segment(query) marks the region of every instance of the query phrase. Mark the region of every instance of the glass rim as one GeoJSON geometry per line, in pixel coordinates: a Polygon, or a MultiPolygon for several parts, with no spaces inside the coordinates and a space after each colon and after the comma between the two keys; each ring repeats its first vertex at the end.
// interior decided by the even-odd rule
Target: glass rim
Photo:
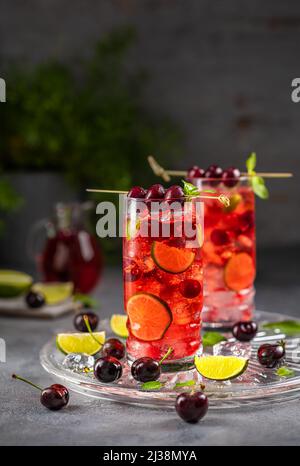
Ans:
{"type": "Polygon", "coordinates": [[[198,177],[186,177],[186,179],[191,180],[196,180],[211,181],[217,181],[221,183],[223,183],[227,181],[238,181],[236,182],[248,180],[249,178],[248,176],[242,175],[244,176],[240,176],[237,180],[237,178],[226,178],[226,180],[224,180],[221,178],[216,178],[198,177]]]}

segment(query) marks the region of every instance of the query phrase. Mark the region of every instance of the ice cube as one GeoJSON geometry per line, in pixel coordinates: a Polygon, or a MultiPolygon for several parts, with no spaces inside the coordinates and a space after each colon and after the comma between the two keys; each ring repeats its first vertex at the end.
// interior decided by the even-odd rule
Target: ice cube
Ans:
{"type": "Polygon", "coordinates": [[[87,354],[81,353],[69,353],[65,358],[62,363],[65,368],[74,372],[79,373],[88,373],[92,371],[93,369],[95,360],[93,356],[87,354]]]}
{"type": "Polygon", "coordinates": [[[213,354],[215,355],[226,356],[233,356],[242,357],[248,359],[250,358],[251,354],[251,344],[249,343],[234,341],[223,341],[218,344],[214,345],[213,350],[213,354]]]}

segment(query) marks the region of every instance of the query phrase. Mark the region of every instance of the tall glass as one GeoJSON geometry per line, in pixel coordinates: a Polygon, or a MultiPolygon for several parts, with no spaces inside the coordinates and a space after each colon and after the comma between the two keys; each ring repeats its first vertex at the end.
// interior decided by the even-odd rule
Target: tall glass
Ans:
{"type": "Polygon", "coordinates": [[[208,200],[205,204],[205,239],[203,249],[204,271],[204,296],[203,321],[206,326],[216,327],[229,326],[238,321],[251,319],[254,308],[254,299],[255,293],[254,282],[256,271],[256,241],[255,218],[255,196],[246,178],[242,178],[235,186],[228,188],[222,184],[214,185],[214,181],[202,178],[196,178],[189,180],[201,190],[208,189],[214,189],[218,192],[223,193],[230,198],[230,206],[226,207],[214,200],[208,200]]]}
{"type": "Polygon", "coordinates": [[[203,278],[202,255],[203,231],[203,203],[196,199],[189,201],[177,200],[160,203],[155,201],[144,203],[137,199],[125,199],[125,223],[126,235],[123,241],[123,267],[125,308],[128,315],[128,324],[129,336],[127,340],[127,352],[129,361],[146,356],[160,360],[171,347],[173,351],[163,363],[164,370],[177,370],[188,367],[192,363],[194,354],[201,352],[201,313],[203,302],[203,278]]]}

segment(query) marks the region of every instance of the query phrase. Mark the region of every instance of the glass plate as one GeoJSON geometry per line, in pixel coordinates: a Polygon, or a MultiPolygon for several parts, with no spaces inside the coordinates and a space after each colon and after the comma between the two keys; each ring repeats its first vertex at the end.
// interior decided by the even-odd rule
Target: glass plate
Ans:
{"type": "MultiPolygon", "coordinates": [[[[47,343],[40,352],[40,360],[43,367],[46,371],[58,378],[74,391],[90,397],[105,399],[137,405],[153,407],[173,408],[176,397],[180,392],[191,390],[191,386],[175,388],[176,383],[181,383],[194,379],[197,385],[201,383],[205,384],[205,392],[209,398],[210,409],[234,408],[251,404],[262,404],[290,400],[300,397],[300,338],[285,338],[284,334],[271,331],[259,331],[255,339],[249,344],[242,344],[242,348],[248,348],[251,354],[247,370],[239,377],[231,381],[217,382],[204,379],[194,370],[162,374],[161,381],[165,384],[160,390],[145,391],[130,375],[130,369],[125,362],[122,379],[112,384],[104,384],[97,381],[92,374],[77,374],[61,365],[65,356],[57,350],[54,339],[47,343]],[[286,340],[286,357],[284,365],[294,370],[294,375],[286,378],[280,377],[275,374],[276,369],[266,369],[259,364],[256,358],[257,349],[262,343],[276,341],[283,338],[286,340]]],[[[285,315],[256,311],[255,320],[259,322],[276,321],[294,319],[285,315]]],[[[228,340],[234,346],[236,342],[232,338],[228,340]]]]}

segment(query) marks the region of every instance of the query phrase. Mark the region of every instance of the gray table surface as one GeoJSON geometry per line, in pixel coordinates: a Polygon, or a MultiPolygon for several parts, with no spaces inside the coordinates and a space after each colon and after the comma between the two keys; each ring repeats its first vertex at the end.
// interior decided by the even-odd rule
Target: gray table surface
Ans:
{"type": "MultiPolygon", "coordinates": [[[[38,320],[6,318],[0,318],[0,337],[5,339],[7,346],[7,363],[0,363],[0,445],[106,445],[163,445],[167,446],[202,445],[290,445],[300,444],[300,392],[299,400],[259,407],[217,411],[210,411],[202,422],[196,425],[189,425],[180,420],[173,411],[154,410],[88,398],[72,393],[69,407],[59,412],[49,412],[38,402],[38,393],[30,387],[11,379],[12,371],[26,376],[42,386],[46,386],[52,382],[51,378],[41,367],[39,361],[39,351],[43,345],[54,333],[72,329],[71,317],[66,317],[53,321],[42,322],[38,320]]],[[[294,252],[282,252],[274,257],[271,251],[264,254],[259,262],[263,262],[257,282],[257,308],[274,312],[280,312],[300,317],[300,295],[299,270],[294,252]]],[[[103,317],[122,311],[122,285],[120,272],[115,268],[107,268],[100,286],[95,292],[101,300],[101,313],[103,317]]]]}

